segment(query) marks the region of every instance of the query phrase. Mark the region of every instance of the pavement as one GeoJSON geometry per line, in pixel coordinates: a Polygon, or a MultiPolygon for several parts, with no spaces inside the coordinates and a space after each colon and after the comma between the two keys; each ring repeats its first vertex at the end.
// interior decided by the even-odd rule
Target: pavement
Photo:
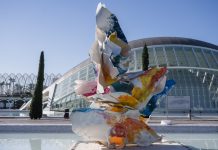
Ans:
{"type": "MultiPolygon", "coordinates": [[[[30,120],[32,119],[25,117],[27,118],[21,117],[0,117],[0,125],[29,125],[27,124],[35,125],[71,125],[71,123],[70,119],[65,119],[61,117],[48,117],[34,120],[30,120]]],[[[174,119],[170,121],[172,121],[172,125],[218,125],[218,120],[197,120],[179,119],[174,119]]],[[[148,124],[154,125],[158,125],[160,124],[162,120],[160,119],[150,119],[148,122],[148,124]]]]}
{"type": "MultiPolygon", "coordinates": [[[[66,119],[59,117],[60,118],[49,117],[43,118],[39,120],[32,120],[28,118],[19,118],[21,117],[16,118],[4,117],[5,118],[0,118],[0,133],[17,133],[15,132],[22,133],[68,133],[72,132],[71,125],[71,121],[70,119],[66,119]]],[[[218,120],[171,120],[171,124],[167,125],[161,125],[161,120],[157,119],[153,119],[148,121],[148,124],[155,130],[159,133],[218,133],[218,120]]]]}
{"type": "MultiPolygon", "coordinates": [[[[34,120],[34,119],[31,120],[30,118],[26,117],[0,117],[0,125],[71,125],[71,120],[69,119],[65,119],[61,117],[47,117],[39,119],[34,120]]],[[[197,120],[179,119],[169,119],[172,121],[172,125],[216,125],[214,126],[218,125],[218,120],[197,120]]],[[[153,125],[160,125],[161,121],[167,119],[165,118],[161,119],[150,119],[148,122],[148,124],[153,125]]]]}

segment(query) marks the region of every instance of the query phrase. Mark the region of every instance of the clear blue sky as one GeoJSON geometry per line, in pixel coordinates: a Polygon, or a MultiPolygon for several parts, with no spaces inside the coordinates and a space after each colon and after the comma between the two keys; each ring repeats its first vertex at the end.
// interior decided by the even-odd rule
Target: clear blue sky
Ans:
{"type": "Polygon", "coordinates": [[[209,42],[218,45],[218,0],[127,0],[53,0],[0,0],[0,73],[37,73],[40,51],[44,49],[45,57],[45,72],[50,73],[64,73],[88,57],[88,52],[95,38],[95,13],[98,2],[103,2],[118,18],[121,26],[128,40],[134,40],[147,37],[166,36],[174,36],[192,38],[209,42]]]}

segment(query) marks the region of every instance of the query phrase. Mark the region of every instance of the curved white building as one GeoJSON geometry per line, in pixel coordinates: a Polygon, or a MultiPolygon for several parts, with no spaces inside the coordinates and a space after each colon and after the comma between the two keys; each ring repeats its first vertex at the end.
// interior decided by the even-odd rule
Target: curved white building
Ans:
{"type": "MultiPolygon", "coordinates": [[[[176,81],[176,85],[169,94],[169,97],[174,97],[178,98],[186,97],[190,102],[190,107],[192,111],[218,111],[218,46],[213,44],[193,39],[177,37],[156,37],[154,38],[148,38],[136,40],[129,42],[130,45],[134,54],[134,60],[129,68],[129,72],[141,70],[142,66],[142,61],[141,56],[144,44],[145,42],[147,46],[149,54],[149,60],[150,66],[167,66],[169,71],[167,75],[169,79],[173,79],[176,81]]],[[[58,80],[44,91],[44,95],[48,96],[51,101],[51,110],[63,110],[67,108],[71,109],[79,107],[84,107],[88,106],[88,103],[74,93],[74,81],[78,79],[85,80],[94,80],[95,76],[92,63],[87,59],[76,66],[66,73],[58,80]]],[[[165,100],[162,100],[157,111],[166,111],[167,108],[165,100]]]]}

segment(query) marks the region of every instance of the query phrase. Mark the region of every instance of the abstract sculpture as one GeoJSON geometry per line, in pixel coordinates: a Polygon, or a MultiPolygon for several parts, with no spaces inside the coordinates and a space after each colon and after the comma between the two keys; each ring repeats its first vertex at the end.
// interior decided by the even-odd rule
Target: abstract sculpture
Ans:
{"type": "Polygon", "coordinates": [[[116,16],[109,11],[104,5],[100,3],[97,8],[96,15],[96,40],[91,49],[90,54],[91,60],[95,66],[96,77],[96,81],[86,81],[76,80],[75,92],[79,95],[82,95],[86,100],[92,102],[89,108],[82,108],[75,110],[71,113],[72,127],[73,132],[81,136],[88,141],[97,141],[111,148],[122,148],[128,144],[136,144],[140,146],[147,146],[154,142],[160,141],[161,137],[152,129],[146,124],[147,120],[155,108],[158,101],[162,96],[166,95],[175,83],[173,80],[166,80],[167,67],[156,68],[158,67],[150,68],[146,71],[142,71],[127,73],[129,64],[132,60],[131,50],[128,44],[127,40],[120,27],[116,16]]]}

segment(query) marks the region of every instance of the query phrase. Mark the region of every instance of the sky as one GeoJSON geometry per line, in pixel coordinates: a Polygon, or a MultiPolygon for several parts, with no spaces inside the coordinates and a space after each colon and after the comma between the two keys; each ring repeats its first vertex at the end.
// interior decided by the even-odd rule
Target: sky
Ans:
{"type": "Polygon", "coordinates": [[[100,2],[104,3],[109,10],[116,15],[123,31],[128,41],[151,37],[171,36],[191,38],[208,42],[213,44],[218,45],[218,0],[129,0],[0,0],[0,73],[29,73],[37,74],[40,54],[43,49],[45,57],[45,73],[63,74],[89,57],[88,53],[95,39],[95,17],[97,4],[100,2]]]}

